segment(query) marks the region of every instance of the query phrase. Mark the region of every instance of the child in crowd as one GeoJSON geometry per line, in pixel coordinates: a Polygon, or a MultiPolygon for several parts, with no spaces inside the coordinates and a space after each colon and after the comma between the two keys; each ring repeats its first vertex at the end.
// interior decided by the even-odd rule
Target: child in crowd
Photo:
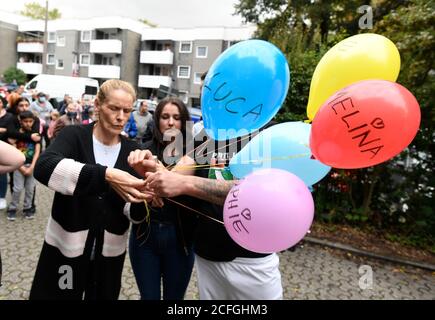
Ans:
{"type": "Polygon", "coordinates": [[[48,128],[48,132],[47,133],[50,140],[53,139],[54,134],[54,130],[56,123],[57,120],[59,119],[60,115],[59,111],[55,110],[51,112],[50,115],[51,120],[48,128]]]}
{"type": "MultiPolygon", "coordinates": [[[[35,181],[33,175],[35,164],[40,154],[41,148],[40,143],[30,142],[23,140],[14,140],[10,139],[10,143],[15,145],[15,147],[23,153],[26,159],[24,165],[15,170],[13,174],[14,183],[12,197],[7,213],[8,220],[13,221],[16,219],[16,213],[22,190],[25,189],[25,193],[23,209],[23,213],[27,219],[33,219],[34,213],[32,209],[32,200],[35,188],[35,181]]],[[[30,111],[25,111],[19,114],[20,127],[19,131],[22,133],[31,132],[35,119],[34,114],[30,111]]]]}

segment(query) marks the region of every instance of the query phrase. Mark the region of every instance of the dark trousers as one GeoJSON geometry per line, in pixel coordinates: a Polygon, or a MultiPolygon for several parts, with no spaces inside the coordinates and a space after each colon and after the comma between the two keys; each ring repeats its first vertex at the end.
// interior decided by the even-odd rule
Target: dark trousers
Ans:
{"type": "Polygon", "coordinates": [[[0,198],[4,198],[6,197],[7,187],[7,175],[5,172],[4,174],[0,174],[0,198]]]}
{"type": "Polygon", "coordinates": [[[191,247],[187,249],[187,253],[177,239],[176,230],[174,224],[166,224],[155,222],[151,222],[150,227],[150,232],[145,243],[144,241],[147,236],[146,228],[142,225],[138,235],[138,226],[134,225],[130,234],[129,249],[130,259],[142,300],[161,300],[161,278],[163,282],[163,300],[182,300],[189,284],[194,262],[194,255],[191,247]],[[141,232],[146,234],[139,238],[141,232]]]}

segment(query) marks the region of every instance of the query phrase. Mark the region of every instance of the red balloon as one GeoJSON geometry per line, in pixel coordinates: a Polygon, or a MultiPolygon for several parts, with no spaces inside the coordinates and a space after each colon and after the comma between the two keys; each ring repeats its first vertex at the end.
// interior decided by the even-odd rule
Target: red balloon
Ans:
{"type": "Polygon", "coordinates": [[[419,128],[421,116],[419,104],[413,95],[404,87],[399,84],[384,80],[364,80],[350,85],[338,91],[327,100],[318,111],[312,123],[310,142],[310,147],[315,158],[325,164],[337,168],[362,168],[372,166],[386,161],[398,154],[411,143],[419,128]]]}

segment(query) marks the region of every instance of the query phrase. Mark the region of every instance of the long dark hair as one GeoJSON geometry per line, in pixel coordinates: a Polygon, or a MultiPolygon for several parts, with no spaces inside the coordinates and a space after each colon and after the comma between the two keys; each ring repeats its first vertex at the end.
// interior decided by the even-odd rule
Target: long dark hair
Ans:
{"type": "Polygon", "coordinates": [[[30,106],[30,102],[27,98],[23,97],[21,97],[16,100],[15,101],[11,107],[10,105],[9,112],[11,112],[13,114],[18,116],[18,104],[23,101],[26,101],[30,106]]]}
{"type": "Polygon", "coordinates": [[[157,147],[157,156],[159,160],[163,160],[163,151],[166,146],[163,140],[163,135],[160,130],[160,118],[164,108],[168,104],[172,104],[176,105],[179,111],[180,115],[181,126],[180,130],[182,134],[183,138],[183,155],[185,152],[186,140],[187,132],[186,127],[187,123],[190,119],[190,115],[188,110],[183,101],[178,98],[174,97],[168,97],[161,100],[158,104],[155,110],[153,117],[154,122],[153,137],[154,142],[157,147]]]}

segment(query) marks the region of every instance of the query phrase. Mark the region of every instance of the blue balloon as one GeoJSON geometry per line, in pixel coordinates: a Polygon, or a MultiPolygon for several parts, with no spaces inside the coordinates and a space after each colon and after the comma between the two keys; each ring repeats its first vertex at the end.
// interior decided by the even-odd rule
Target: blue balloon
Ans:
{"type": "Polygon", "coordinates": [[[268,42],[260,40],[246,40],[232,46],[220,55],[210,68],[204,81],[201,99],[204,126],[208,135],[215,140],[223,140],[235,138],[262,127],[270,121],[278,111],[284,101],[288,91],[290,80],[290,72],[288,64],[284,55],[277,47],[268,42]]]}
{"type": "Polygon", "coordinates": [[[238,178],[242,178],[259,169],[270,168],[282,169],[290,172],[298,176],[308,187],[319,181],[329,172],[331,168],[312,158],[312,154],[309,145],[309,140],[311,125],[303,122],[288,122],[275,125],[262,131],[243,147],[244,148],[231,159],[229,166],[231,173],[238,178]]]}

